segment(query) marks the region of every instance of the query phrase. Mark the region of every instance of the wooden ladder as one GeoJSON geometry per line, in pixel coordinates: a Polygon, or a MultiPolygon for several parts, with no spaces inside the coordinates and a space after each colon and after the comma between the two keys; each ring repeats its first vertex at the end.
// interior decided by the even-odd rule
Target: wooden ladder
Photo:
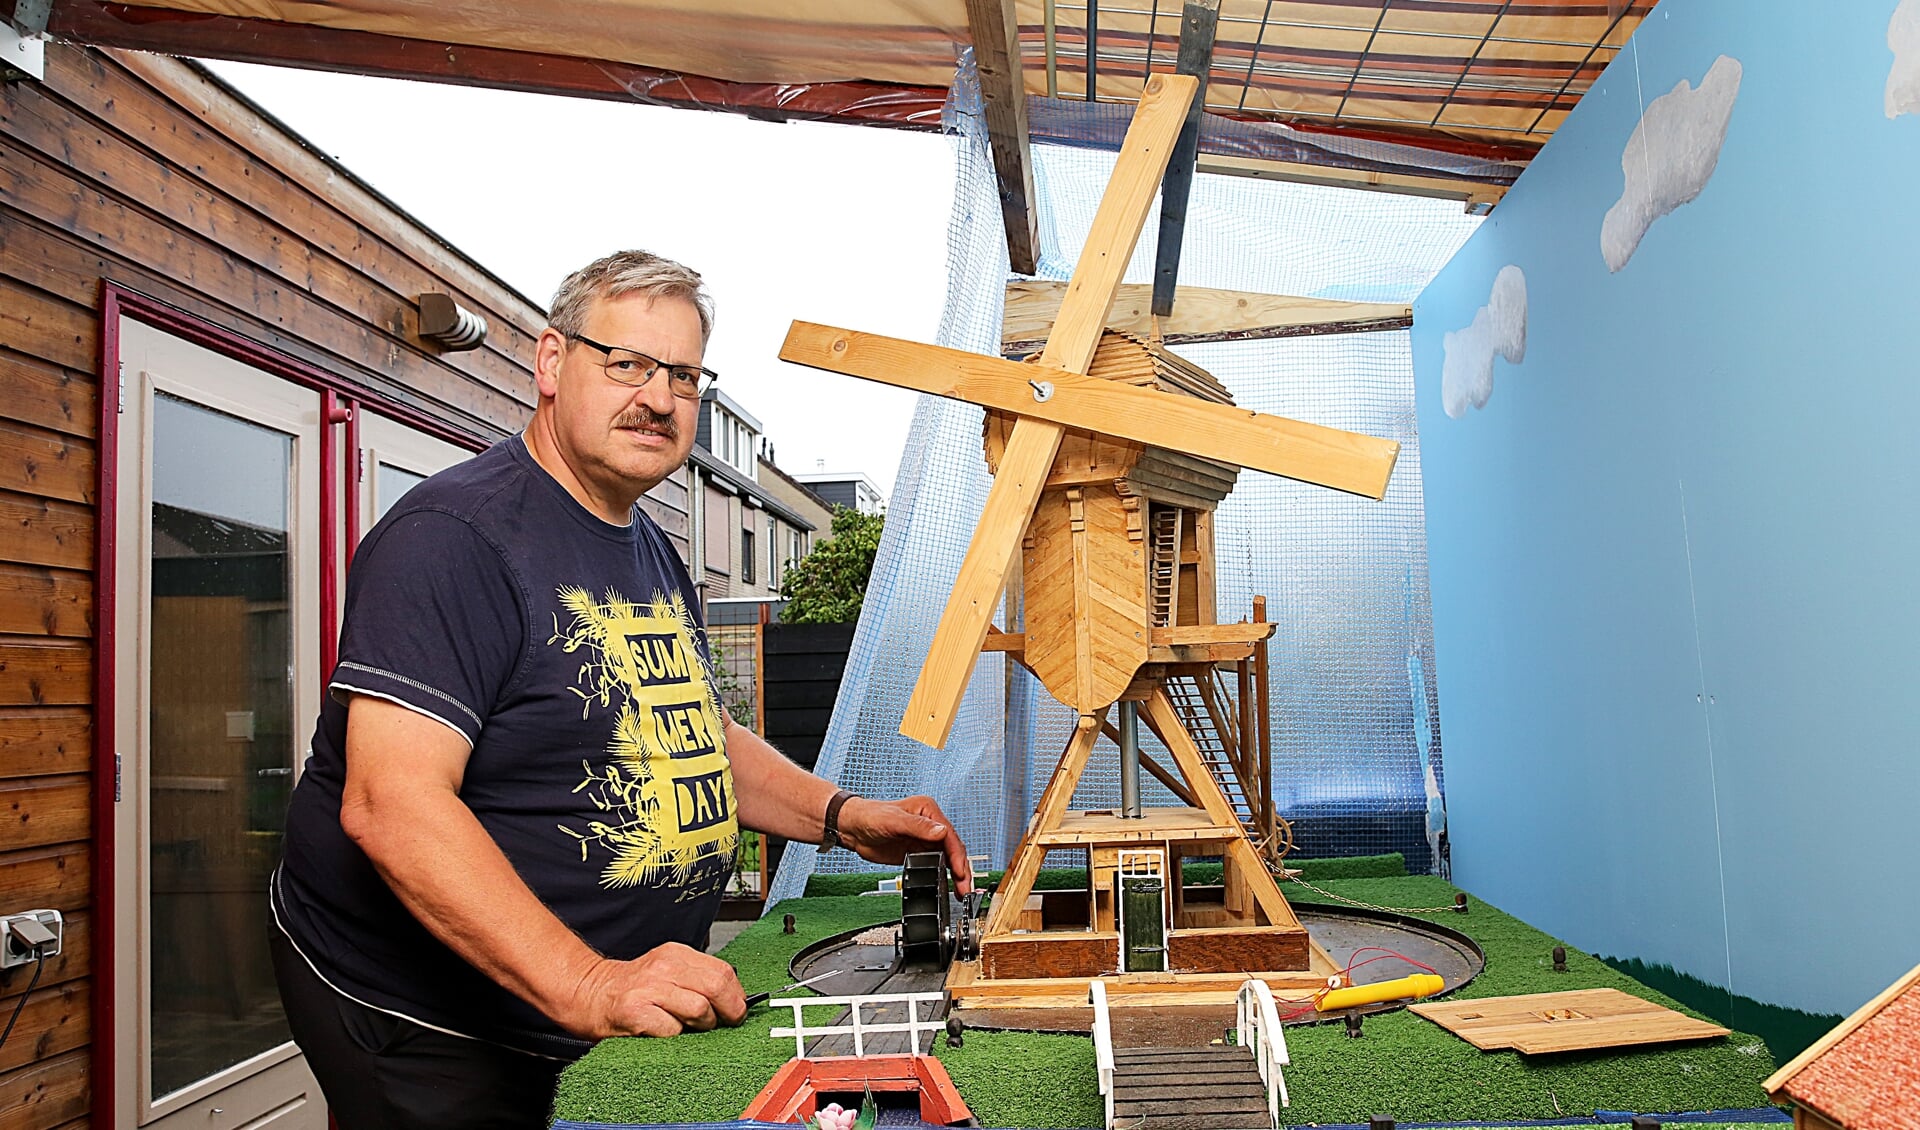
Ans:
{"type": "Polygon", "coordinates": [[[1250,1048],[1234,1046],[1115,1048],[1113,1126],[1144,1130],[1272,1130],[1268,1092],[1250,1048]]]}
{"type": "Polygon", "coordinates": [[[1165,681],[1167,694],[1206,766],[1244,829],[1258,848],[1263,839],[1237,763],[1240,746],[1236,715],[1226,707],[1225,688],[1219,685],[1217,674],[1211,672],[1203,676],[1171,675],[1165,681]],[[1209,685],[1200,685],[1203,677],[1209,685]]]}
{"type": "Polygon", "coordinates": [[[1182,511],[1174,507],[1155,507],[1152,511],[1149,586],[1151,624],[1155,627],[1167,627],[1173,625],[1176,609],[1182,535],[1182,511]]]}

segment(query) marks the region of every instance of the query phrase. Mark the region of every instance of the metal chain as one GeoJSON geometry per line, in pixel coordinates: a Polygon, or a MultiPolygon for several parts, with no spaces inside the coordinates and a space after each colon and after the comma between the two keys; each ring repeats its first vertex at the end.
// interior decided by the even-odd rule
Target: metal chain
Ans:
{"type": "Polygon", "coordinates": [[[1296,876],[1286,876],[1290,881],[1298,884],[1326,898],[1355,907],[1385,913],[1410,914],[1430,914],[1456,911],[1460,908],[1456,904],[1434,907],[1420,908],[1386,907],[1342,896],[1296,876]]]}

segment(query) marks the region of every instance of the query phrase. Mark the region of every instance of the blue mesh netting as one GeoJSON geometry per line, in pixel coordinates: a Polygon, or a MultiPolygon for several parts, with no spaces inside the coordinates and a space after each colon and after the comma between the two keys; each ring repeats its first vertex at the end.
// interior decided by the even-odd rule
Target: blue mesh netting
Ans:
{"type": "MultiPolygon", "coordinates": [[[[1387,497],[1377,503],[1248,471],[1215,515],[1219,619],[1248,619],[1254,594],[1265,595],[1277,630],[1270,648],[1274,791],[1280,814],[1294,824],[1297,853],[1313,856],[1402,851],[1415,872],[1432,869],[1445,816],[1409,334],[1401,331],[1180,347],[1180,353],[1216,374],[1244,407],[1399,440],[1404,445],[1387,497]]],[[[926,396],[917,407],[849,662],[817,771],[867,796],[931,793],[952,817],[972,851],[1003,867],[1067,739],[1075,717],[1000,654],[981,655],[947,748],[936,752],[897,733],[898,724],[991,483],[981,453],[981,409],[926,396]]],[[[1457,203],[1231,177],[1199,176],[1193,184],[1181,265],[1182,285],[1408,304],[1477,226],[1457,203]]],[[[972,74],[964,66],[947,109],[958,177],[949,236],[949,292],[938,342],[984,353],[997,352],[1008,262],[994,174],[972,74]]],[[[1116,156],[1091,144],[1112,131],[1098,107],[1087,107],[1080,143],[1034,145],[1041,242],[1037,278],[1068,278],[1116,156]]],[[[849,871],[870,866],[845,851],[824,855],[788,852],[768,901],[799,895],[811,871],[849,871]]],[[[1117,752],[1103,741],[1075,796],[1079,808],[1118,804],[1117,752]]],[[[1155,223],[1150,219],[1128,270],[1127,282],[1151,281],[1155,223]]],[[[1149,778],[1146,803],[1173,803],[1149,778]]],[[[1066,130],[1057,108],[1049,132],[1066,130]]]]}

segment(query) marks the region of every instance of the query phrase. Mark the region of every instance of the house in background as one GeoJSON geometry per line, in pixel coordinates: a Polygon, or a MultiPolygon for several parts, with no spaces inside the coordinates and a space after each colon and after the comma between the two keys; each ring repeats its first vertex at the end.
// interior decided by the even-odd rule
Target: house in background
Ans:
{"type": "Polygon", "coordinates": [[[758,467],[760,484],[776,500],[784,504],[812,525],[810,531],[796,526],[779,533],[780,541],[769,563],[779,563],[773,584],[777,588],[786,568],[807,555],[816,543],[830,536],[833,507],[831,503],[777,465],[771,443],[763,441],[758,467]]]}
{"type": "Polygon", "coordinates": [[[772,466],[772,450],[760,421],[715,385],[705,392],[697,435],[689,466],[693,475],[689,567],[705,611],[711,612],[715,599],[776,600],[785,564],[809,550],[817,532],[824,534],[830,522],[830,509],[772,466]]]}
{"type": "MultiPolygon", "coordinates": [[[[45,906],[65,915],[64,949],[43,970],[0,1054],[0,1125],[326,1126],[325,1106],[289,1037],[269,967],[263,890],[278,855],[284,810],[333,660],[340,601],[354,543],[411,484],[522,427],[536,399],[530,367],[544,312],[198,67],[170,58],[46,43],[44,79],[0,83],[0,611],[0,784],[16,817],[0,828],[0,876],[10,912],[45,906]],[[485,338],[458,349],[422,333],[423,295],[441,295],[486,324],[485,338]]],[[[685,479],[663,485],[645,505],[684,547],[687,527],[685,479]]],[[[24,965],[0,975],[0,1007],[11,1009],[34,971],[24,965]]]]}
{"type": "Polygon", "coordinates": [[[794,476],[798,481],[834,507],[844,507],[868,514],[881,513],[885,508],[886,500],[879,488],[861,472],[855,471],[828,472],[823,467],[813,472],[794,476]]]}
{"type": "MultiPolygon", "coordinates": [[[[45,907],[65,916],[62,952],[47,962],[0,1052],[0,1126],[326,1127],[325,1105],[289,1036],[268,963],[264,885],[279,855],[283,814],[335,655],[341,598],[355,543],[411,485],[524,427],[536,399],[531,363],[545,312],[201,68],[162,56],[51,43],[44,44],[44,77],[0,83],[0,787],[14,816],[0,827],[0,880],[9,913],[45,907]],[[432,334],[435,309],[465,311],[484,338],[452,342],[432,334]]],[[[689,471],[680,471],[641,502],[683,554],[690,550],[689,471]]],[[[35,971],[24,965],[0,973],[0,1009],[12,1010],[35,971]]]]}

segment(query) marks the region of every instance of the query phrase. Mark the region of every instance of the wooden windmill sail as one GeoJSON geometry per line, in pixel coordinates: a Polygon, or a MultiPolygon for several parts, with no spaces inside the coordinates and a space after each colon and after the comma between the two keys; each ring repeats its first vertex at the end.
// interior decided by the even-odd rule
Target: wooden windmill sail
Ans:
{"type": "Polygon", "coordinates": [[[1240,409],[1206,372],[1135,336],[1104,331],[1106,319],[1197,84],[1187,75],[1157,75],[1148,83],[1043,352],[1026,363],[801,322],[794,323],[780,354],[784,360],[976,403],[987,409],[985,445],[994,483],[899,729],[934,748],[944,745],[982,645],[1011,653],[1082,718],[996,896],[982,937],[981,974],[987,978],[1090,977],[1126,966],[1119,938],[1120,874],[1130,857],[1158,853],[1160,874],[1177,876],[1180,855],[1220,857],[1227,873],[1219,909],[1178,914],[1178,882],[1173,883],[1174,929],[1162,948],[1173,969],[1221,972],[1306,969],[1309,944],[1192,740],[1164,685],[1171,672],[1243,657],[1273,630],[1270,624],[1213,624],[1211,512],[1242,466],[1377,499],[1383,495],[1399,449],[1389,441],[1240,409]],[[1115,703],[1128,723],[1138,716],[1161,738],[1175,762],[1185,807],[1124,813],[1069,813],[1066,806],[1115,703]],[[1031,888],[1047,849],[1085,849],[1090,879],[1081,916],[1067,929],[1050,929],[1031,888]],[[1024,558],[1025,632],[989,637],[990,622],[1016,554],[1024,558]]]}

